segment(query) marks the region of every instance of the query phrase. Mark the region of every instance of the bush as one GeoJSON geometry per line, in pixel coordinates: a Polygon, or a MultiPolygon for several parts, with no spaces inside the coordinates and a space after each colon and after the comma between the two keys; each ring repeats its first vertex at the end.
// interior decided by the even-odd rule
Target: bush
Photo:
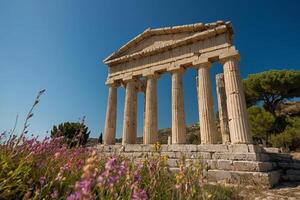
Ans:
{"type": "Polygon", "coordinates": [[[288,118],[287,122],[288,124],[284,131],[283,132],[276,135],[273,135],[271,138],[271,143],[274,147],[278,147],[278,148],[282,147],[291,149],[292,150],[296,150],[294,149],[300,148],[300,117],[295,117],[291,118],[288,118]]]}
{"type": "Polygon", "coordinates": [[[249,120],[251,128],[253,134],[253,138],[256,142],[261,143],[263,142],[261,141],[265,141],[267,142],[272,129],[273,129],[275,120],[274,116],[269,112],[262,108],[255,106],[251,106],[253,107],[248,108],[249,118],[249,120]]]}
{"type": "Polygon", "coordinates": [[[96,150],[89,148],[76,147],[72,148],[68,148],[66,144],[61,145],[61,138],[47,139],[39,142],[36,138],[28,140],[24,137],[21,138],[22,144],[16,145],[20,138],[12,136],[4,140],[1,134],[0,153],[0,199],[66,199],[70,200],[85,199],[189,199],[233,199],[233,189],[216,185],[208,185],[204,180],[200,163],[193,164],[191,163],[190,167],[185,167],[183,159],[180,164],[180,170],[176,172],[171,171],[167,165],[167,157],[161,155],[159,151],[150,157],[146,157],[142,160],[138,162],[134,162],[120,155],[114,155],[110,157],[103,155],[99,155],[96,150]]]}
{"type": "Polygon", "coordinates": [[[89,130],[88,132],[88,127],[86,127],[84,123],[76,122],[78,123],[70,122],[64,122],[66,123],[62,123],[57,126],[53,126],[53,128],[51,132],[51,136],[52,138],[59,137],[63,137],[63,142],[67,144],[71,147],[85,145],[87,142],[90,132],[89,130]]]}

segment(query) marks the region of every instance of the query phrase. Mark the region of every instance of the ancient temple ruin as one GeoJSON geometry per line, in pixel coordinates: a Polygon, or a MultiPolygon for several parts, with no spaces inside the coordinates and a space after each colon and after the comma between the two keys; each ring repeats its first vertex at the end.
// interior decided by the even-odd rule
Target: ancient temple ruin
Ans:
{"type": "Polygon", "coordinates": [[[122,144],[132,144],[136,143],[137,131],[137,92],[145,92],[144,144],[152,144],[157,142],[157,80],[162,73],[169,73],[172,78],[172,144],[186,144],[186,130],[184,104],[182,82],[182,75],[187,68],[191,67],[198,71],[198,100],[201,140],[202,144],[217,144],[217,134],[215,125],[212,90],[210,74],[211,63],[218,62],[222,63],[224,72],[224,77],[220,76],[216,76],[218,89],[218,101],[223,143],[229,143],[236,144],[243,143],[247,144],[252,143],[252,138],[247,115],[244,95],[240,75],[239,62],[240,56],[232,42],[233,30],[230,22],[217,21],[218,22],[207,24],[200,23],[189,25],[169,27],[154,29],[147,29],[104,60],[108,67],[109,71],[108,77],[106,83],[109,88],[109,92],[104,135],[104,144],[114,144],[116,131],[117,88],[123,85],[126,89],[122,144]]]}
{"type": "Polygon", "coordinates": [[[177,170],[183,156],[188,163],[201,162],[204,167],[204,174],[208,181],[216,182],[220,181],[238,184],[251,184],[270,187],[281,181],[288,181],[299,180],[300,161],[293,160],[290,154],[281,153],[275,148],[265,148],[252,144],[252,136],[249,125],[244,94],[240,74],[239,61],[240,57],[239,53],[233,45],[233,28],[230,22],[219,21],[214,23],[204,24],[200,23],[189,25],[152,29],[148,29],[130,41],[103,61],[108,65],[108,76],[106,84],[109,88],[104,137],[104,145],[98,145],[99,152],[106,155],[121,154],[135,161],[143,159],[145,155],[151,155],[156,154],[167,157],[167,162],[171,169],[177,170]],[[186,144],[186,130],[182,79],[182,75],[189,66],[198,71],[196,92],[198,96],[199,119],[201,144],[186,144]],[[171,77],[172,92],[172,144],[162,145],[157,150],[156,145],[149,145],[157,142],[157,80],[162,73],[169,73],[171,77]],[[210,69],[213,62],[220,62],[223,66],[223,73],[216,75],[217,96],[221,136],[223,144],[217,144],[219,136],[216,130],[214,115],[210,69]],[[126,88],[125,99],[122,144],[115,144],[116,128],[117,89],[122,86],[126,88]],[[143,144],[136,144],[137,130],[137,92],[145,92],[145,99],[143,144]]]}

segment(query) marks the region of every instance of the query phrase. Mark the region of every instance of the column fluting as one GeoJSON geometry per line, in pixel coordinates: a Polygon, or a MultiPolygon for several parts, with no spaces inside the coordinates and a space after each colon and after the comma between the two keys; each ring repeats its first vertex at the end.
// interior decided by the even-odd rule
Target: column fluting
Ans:
{"type": "Polygon", "coordinates": [[[124,116],[123,127],[123,133],[122,144],[135,144],[136,142],[137,130],[137,93],[136,82],[135,80],[131,80],[126,83],[125,84],[125,91],[126,89],[125,96],[124,116]]]}
{"type": "Polygon", "coordinates": [[[183,70],[177,70],[171,72],[172,76],[172,144],[182,144],[186,143],[186,130],[185,119],[184,102],[184,98],[182,84],[182,76],[183,70]]]}
{"type": "Polygon", "coordinates": [[[207,63],[203,63],[199,65],[198,66],[198,98],[199,114],[201,141],[202,144],[213,144],[217,143],[217,135],[215,122],[214,115],[214,109],[212,91],[210,75],[210,65],[211,65],[208,61],[207,63]]]}
{"type": "Polygon", "coordinates": [[[144,138],[144,144],[152,144],[156,142],[157,142],[157,92],[157,80],[158,76],[154,75],[148,75],[147,78],[146,91],[145,95],[146,99],[145,104],[145,118],[144,131],[144,135],[143,140],[144,138]]]}
{"type": "Polygon", "coordinates": [[[220,125],[220,129],[222,138],[222,143],[225,144],[229,143],[230,142],[230,138],[228,120],[228,116],[226,100],[226,95],[225,88],[224,77],[223,73],[221,73],[216,75],[216,87],[218,103],[218,109],[220,125]]]}
{"type": "Polygon", "coordinates": [[[231,142],[235,144],[240,143],[252,143],[252,136],[250,127],[248,119],[248,115],[246,107],[245,96],[243,90],[242,82],[240,77],[239,60],[239,56],[237,53],[236,55],[224,56],[221,59],[222,65],[223,63],[224,75],[225,87],[227,99],[227,105],[229,125],[230,134],[231,142]]]}
{"type": "Polygon", "coordinates": [[[108,103],[107,104],[106,116],[104,132],[103,144],[109,145],[115,143],[116,129],[116,120],[117,102],[117,86],[115,85],[109,85],[108,103]]]}

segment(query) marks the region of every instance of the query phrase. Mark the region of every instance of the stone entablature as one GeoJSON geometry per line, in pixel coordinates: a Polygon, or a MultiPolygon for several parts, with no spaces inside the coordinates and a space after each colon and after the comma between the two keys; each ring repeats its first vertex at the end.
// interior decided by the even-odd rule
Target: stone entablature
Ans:
{"type": "Polygon", "coordinates": [[[114,144],[116,125],[116,109],[117,95],[116,88],[121,85],[125,87],[125,99],[123,129],[123,144],[132,144],[136,143],[137,112],[137,93],[143,91],[145,94],[144,127],[144,144],[154,144],[157,140],[157,80],[160,74],[168,72],[171,76],[172,84],[172,144],[182,144],[186,143],[186,132],[184,103],[182,81],[182,75],[189,66],[198,71],[198,77],[197,81],[199,114],[201,141],[202,144],[214,144],[218,143],[218,136],[216,131],[214,115],[214,108],[210,75],[210,67],[213,62],[219,62],[223,65],[224,73],[224,87],[226,95],[221,97],[218,104],[223,111],[221,116],[224,127],[222,130],[223,143],[232,143],[237,144],[241,143],[252,144],[252,136],[249,125],[244,94],[241,81],[239,67],[239,53],[232,44],[232,36],[233,32],[231,22],[218,21],[217,23],[201,24],[201,23],[189,25],[156,29],[148,29],[143,33],[136,37],[103,61],[108,65],[109,72],[106,83],[109,88],[108,102],[104,135],[104,144],[114,144]],[[229,129],[230,138],[225,132],[229,129]],[[227,112],[225,112],[225,103],[227,112]]]}
{"type": "Polygon", "coordinates": [[[208,59],[212,61],[217,61],[220,55],[228,53],[231,50],[236,51],[232,45],[232,28],[230,22],[223,22],[219,22],[205,25],[200,23],[200,24],[159,29],[147,30],[135,39],[131,41],[115,53],[103,61],[109,66],[109,75],[106,83],[109,84],[113,82],[126,80],[135,77],[144,76],[150,73],[156,72],[161,73],[171,70],[180,66],[193,66],[193,62],[198,64],[203,60],[208,59]]]}

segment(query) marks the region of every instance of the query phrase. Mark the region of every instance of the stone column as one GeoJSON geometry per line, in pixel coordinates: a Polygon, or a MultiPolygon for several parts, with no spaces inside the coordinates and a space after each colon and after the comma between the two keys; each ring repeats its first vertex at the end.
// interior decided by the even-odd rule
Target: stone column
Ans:
{"type": "Polygon", "coordinates": [[[182,144],[186,143],[186,130],[185,119],[184,102],[184,98],[182,84],[182,74],[184,70],[179,69],[171,72],[172,76],[172,144],[182,144]]]}
{"type": "Polygon", "coordinates": [[[126,93],[125,94],[125,99],[124,116],[123,129],[123,133],[122,144],[134,144],[136,143],[137,131],[137,93],[136,83],[137,84],[135,80],[131,80],[126,83],[125,84],[126,93]]]}
{"type": "Polygon", "coordinates": [[[218,103],[218,109],[220,125],[220,129],[222,138],[222,143],[225,144],[229,143],[230,141],[229,128],[228,121],[228,117],[226,101],[226,96],[224,79],[224,75],[221,73],[216,75],[216,87],[218,103]]]}
{"type": "Polygon", "coordinates": [[[246,108],[245,96],[244,95],[242,83],[240,76],[239,61],[239,55],[237,51],[231,52],[231,51],[226,54],[220,56],[220,60],[223,65],[224,73],[225,88],[227,97],[227,103],[229,126],[231,142],[235,144],[242,143],[248,144],[252,142],[252,136],[250,126],[249,127],[248,114],[246,108]]]}
{"type": "Polygon", "coordinates": [[[157,92],[157,80],[158,76],[156,75],[150,75],[148,76],[147,77],[146,91],[145,98],[146,96],[145,106],[145,118],[144,131],[144,135],[143,140],[144,138],[144,144],[152,144],[156,142],[157,142],[157,92]]]}
{"type": "Polygon", "coordinates": [[[115,85],[109,85],[109,90],[107,107],[105,125],[104,134],[104,138],[103,143],[107,145],[110,145],[115,143],[116,127],[116,119],[117,101],[117,86],[115,85]]]}
{"type": "Polygon", "coordinates": [[[217,135],[214,116],[214,109],[211,83],[210,74],[210,68],[211,64],[209,62],[205,62],[198,65],[197,64],[198,70],[198,99],[200,127],[201,141],[202,144],[213,144],[217,143],[217,135]]]}

